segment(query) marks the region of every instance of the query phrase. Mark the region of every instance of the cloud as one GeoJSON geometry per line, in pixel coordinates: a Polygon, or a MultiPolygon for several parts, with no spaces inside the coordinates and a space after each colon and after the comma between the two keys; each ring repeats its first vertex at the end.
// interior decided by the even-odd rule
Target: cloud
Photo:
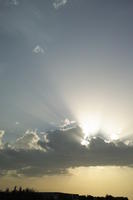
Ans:
{"type": "Polygon", "coordinates": [[[74,128],[77,126],[76,121],[72,121],[67,118],[63,121],[62,120],[62,124],[58,127],[60,127],[60,129],[65,131],[69,129],[74,128]]]}
{"type": "Polygon", "coordinates": [[[18,0],[9,0],[9,4],[16,6],[20,4],[19,3],[18,0]]]}
{"type": "Polygon", "coordinates": [[[0,149],[4,148],[3,147],[3,144],[2,139],[5,133],[5,131],[4,130],[0,130],[0,149]]]}
{"type": "MultiPolygon", "coordinates": [[[[50,131],[42,135],[36,131],[27,131],[23,136],[18,138],[14,144],[6,146],[4,145],[0,150],[0,175],[9,175],[16,173],[16,176],[41,176],[46,175],[67,173],[69,168],[81,167],[86,166],[86,167],[93,166],[126,166],[133,167],[133,146],[126,145],[124,142],[118,141],[107,143],[103,137],[99,136],[93,138],[93,136],[89,142],[88,147],[80,144],[83,138],[83,133],[79,126],[69,129],[65,131],[61,130],[50,131]]],[[[1,137],[3,137],[3,133],[2,131],[1,137]]]]}
{"type": "Polygon", "coordinates": [[[54,0],[53,5],[55,9],[58,9],[63,6],[67,3],[67,0],[54,0]]]}
{"type": "Polygon", "coordinates": [[[33,150],[31,149],[38,150],[45,150],[44,148],[42,149],[40,145],[38,143],[39,139],[40,140],[39,136],[38,136],[36,131],[33,131],[27,130],[23,136],[17,139],[13,146],[14,149],[18,150],[22,149],[27,150],[33,150]]]}
{"type": "Polygon", "coordinates": [[[33,53],[39,54],[40,53],[44,54],[45,52],[43,48],[39,45],[35,46],[35,48],[33,49],[33,53]]]}
{"type": "Polygon", "coordinates": [[[3,144],[2,139],[5,133],[5,131],[4,130],[0,130],[0,149],[4,148],[3,147],[3,144]]]}

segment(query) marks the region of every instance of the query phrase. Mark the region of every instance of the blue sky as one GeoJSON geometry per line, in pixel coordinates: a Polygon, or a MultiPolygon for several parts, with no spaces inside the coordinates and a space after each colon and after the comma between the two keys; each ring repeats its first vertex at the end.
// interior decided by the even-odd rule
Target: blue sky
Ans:
{"type": "Polygon", "coordinates": [[[133,118],[132,120],[133,112],[132,108],[133,96],[132,90],[133,80],[133,41],[132,37],[133,33],[133,26],[132,22],[133,16],[133,4],[132,0],[23,0],[0,0],[0,114],[0,157],[2,161],[0,168],[0,176],[6,176],[9,174],[19,176],[38,176],[46,174],[67,174],[69,168],[75,168],[83,166],[110,166],[131,167],[133,163],[132,157],[133,145],[133,118]]]}
{"type": "MultiPolygon", "coordinates": [[[[132,21],[132,1],[85,1],[74,0],[72,1],[46,1],[8,1],[0,1],[1,7],[1,17],[0,22],[1,26],[0,37],[1,46],[0,47],[1,58],[0,63],[0,88],[1,94],[0,109],[2,114],[0,118],[1,126],[8,129],[12,128],[17,120],[25,128],[46,128],[50,122],[58,122],[67,118],[76,118],[73,108],[78,100],[82,104],[87,104],[93,107],[97,107],[100,103],[110,107],[115,110],[112,105],[118,107],[118,112],[127,112],[125,118],[130,117],[132,98],[132,36],[133,30],[132,21]]],[[[109,110],[106,107],[102,112],[109,110]]]]}

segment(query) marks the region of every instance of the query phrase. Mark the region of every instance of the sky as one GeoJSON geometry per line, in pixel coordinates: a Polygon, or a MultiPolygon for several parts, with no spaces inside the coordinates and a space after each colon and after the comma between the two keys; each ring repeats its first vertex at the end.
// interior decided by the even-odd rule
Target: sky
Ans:
{"type": "Polygon", "coordinates": [[[133,79],[133,26],[132,22],[133,16],[133,0],[97,0],[0,0],[0,114],[0,177],[2,181],[0,184],[0,188],[12,187],[15,185],[30,185],[39,191],[59,191],[86,194],[101,195],[111,194],[128,196],[129,198],[133,198],[132,186],[133,164],[133,95],[132,91],[133,79]]]}

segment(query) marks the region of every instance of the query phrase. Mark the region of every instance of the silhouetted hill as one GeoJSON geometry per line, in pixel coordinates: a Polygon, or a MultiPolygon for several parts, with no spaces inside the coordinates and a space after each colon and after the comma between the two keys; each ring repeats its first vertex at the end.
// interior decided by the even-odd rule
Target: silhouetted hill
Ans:
{"type": "Polygon", "coordinates": [[[106,195],[105,197],[95,197],[90,195],[86,195],[70,194],[66,193],[52,192],[35,192],[32,190],[28,189],[22,190],[21,186],[18,191],[17,189],[16,191],[16,186],[13,191],[9,191],[9,189],[8,189],[5,191],[1,191],[0,194],[0,200],[128,200],[128,198],[126,197],[114,197],[110,195],[106,195]]]}

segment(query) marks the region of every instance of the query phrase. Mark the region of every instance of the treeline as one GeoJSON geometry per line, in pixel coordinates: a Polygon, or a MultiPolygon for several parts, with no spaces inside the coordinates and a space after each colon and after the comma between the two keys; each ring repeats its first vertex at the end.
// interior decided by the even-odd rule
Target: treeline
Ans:
{"type": "Polygon", "coordinates": [[[32,189],[26,188],[27,189],[22,189],[22,187],[17,188],[16,185],[13,190],[9,190],[9,188],[8,188],[4,191],[0,191],[0,200],[128,200],[128,198],[126,197],[114,197],[110,195],[106,195],[105,197],[95,197],[90,195],[86,195],[70,194],[65,193],[51,192],[36,192],[32,189]]]}

